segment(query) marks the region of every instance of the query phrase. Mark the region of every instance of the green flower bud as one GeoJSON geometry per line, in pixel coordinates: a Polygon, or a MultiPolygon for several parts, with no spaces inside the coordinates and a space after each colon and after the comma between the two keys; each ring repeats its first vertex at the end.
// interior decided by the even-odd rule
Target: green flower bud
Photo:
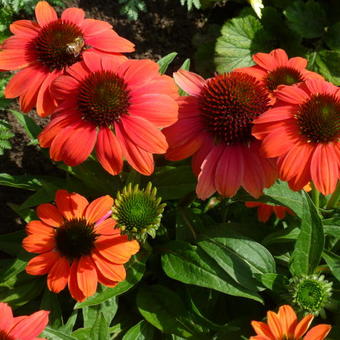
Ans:
{"type": "Polygon", "coordinates": [[[140,189],[138,184],[133,187],[131,183],[124,187],[122,191],[117,194],[113,209],[113,218],[117,221],[117,225],[121,230],[123,234],[127,234],[130,239],[136,239],[140,241],[145,241],[148,234],[153,238],[155,238],[157,229],[159,228],[163,212],[166,205],[165,203],[161,203],[161,197],[157,198],[157,189],[149,182],[145,189],[140,189]]]}
{"type": "Polygon", "coordinates": [[[317,315],[320,313],[327,304],[332,294],[332,283],[324,279],[324,275],[313,274],[311,275],[291,278],[290,282],[289,291],[294,305],[303,312],[307,314],[307,313],[317,315]]]}

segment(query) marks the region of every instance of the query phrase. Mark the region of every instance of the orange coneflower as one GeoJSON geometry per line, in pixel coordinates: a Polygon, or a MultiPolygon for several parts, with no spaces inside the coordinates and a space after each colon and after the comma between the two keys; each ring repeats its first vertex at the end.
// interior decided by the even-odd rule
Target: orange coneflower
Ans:
{"type": "Polygon", "coordinates": [[[294,215],[293,211],[290,209],[284,206],[276,205],[272,205],[260,202],[252,201],[247,201],[249,202],[245,202],[245,206],[249,208],[253,208],[256,207],[258,208],[257,212],[258,218],[259,221],[264,223],[268,221],[272,214],[275,213],[276,217],[280,219],[286,218],[285,217],[287,213],[293,215],[294,215]]]}
{"type": "Polygon", "coordinates": [[[284,305],[279,308],[278,314],[272,311],[267,311],[267,324],[263,322],[253,321],[251,323],[257,335],[250,337],[250,340],[323,340],[331,330],[331,326],[326,324],[321,324],[314,327],[307,332],[313,320],[314,316],[311,314],[305,316],[299,323],[296,314],[291,306],[287,305],[284,305]]]}
{"type": "Polygon", "coordinates": [[[134,51],[134,44],[121,37],[113,30],[111,25],[102,21],[84,18],[85,14],[83,10],[78,8],[70,8],[65,10],[59,20],[54,9],[45,1],[39,1],[36,6],[35,11],[36,21],[22,20],[13,22],[9,28],[14,35],[3,42],[0,54],[0,69],[7,70],[20,70],[10,81],[5,90],[5,97],[10,98],[20,97],[20,107],[23,112],[27,112],[36,107],[38,115],[43,116],[51,114],[55,108],[55,102],[50,87],[51,83],[71,65],[82,59],[83,54],[91,50],[101,54],[110,54],[134,51]]]}
{"type": "Polygon", "coordinates": [[[37,336],[44,330],[48,323],[48,318],[49,312],[47,311],[41,310],[30,315],[26,316],[13,317],[12,310],[8,304],[4,303],[0,303],[0,340],[14,340],[18,339],[25,340],[33,340],[38,339],[37,336]]]}
{"type": "Polygon", "coordinates": [[[67,75],[59,77],[55,82],[53,88],[57,99],[60,104],[50,123],[39,136],[39,142],[42,147],[50,147],[50,155],[53,160],[62,161],[69,165],[74,166],[86,160],[95,147],[98,160],[105,169],[113,175],[120,173],[123,165],[123,158],[127,160],[130,165],[142,174],[149,175],[154,171],[153,153],[160,154],[165,153],[168,147],[166,140],[160,128],[171,125],[177,120],[178,106],[176,102],[177,92],[175,84],[170,77],[159,74],[159,66],[151,60],[130,60],[119,63],[111,58],[88,52],[84,56],[84,61],[71,66],[67,71],[67,75]]]}
{"type": "Polygon", "coordinates": [[[253,134],[256,138],[262,139],[262,149],[266,157],[278,157],[278,165],[280,178],[286,181],[293,190],[300,190],[311,180],[317,189],[325,195],[331,194],[335,189],[339,178],[340,156],[340,90],[332,84],[323,80],[311,79],[305,82],[291,86],[283,86],[276,92],[281,104],[275,106],[254,121],[253,134]]]}
{"type": "Polygon", "coordinates": [[[169,145],[167,158],[171,160],[179,160],[193,155],[192,163],[194,173],[199,177],[196,191],[199,198],[206,199],[216,191],[224,196],[233,196],[241,186],[253,196],[258,198],[262,193],[263,188],[271,186],[276,178],[276,170],[274,162],[263,157],[259,151],[260,143],[251,134],[252,121],[269,108],[269,100],[268,91],[253,77],[243,73],[234,72],[218,75],[207,80],[194,73],[183,70],[174,73],[175,80],[180,87],[191,95],[179,98],[179,120],[171,127],[164,129],[169,145]]]}
{"type": "Polygon", "coordinates": [[[47,281],[48,288],[57,294],[68,285],[70,293],[75,300],[82,301],[95,293],[98,281],[106,286],[113,287],[119,282],[125,280],[126,273],[123,264],[129,261],[130,257],[139,251],[139,244],[136,240],[129,241],[126,235],[121,235],[119,229],[114,229],[116,222],[110,217],[113,200],[110,196],[103,196],[89,203],[85,197],[75,193],[70,193],[65,190],[58,190],[55,199],[56,205],[48,204],[43,204],[37,207],[37,214],[40,220],[31,221],[26,227],[27,236],[23,241],[23,247],[29,252],[40,254],[29,261],[26,268],[27,273],[34,275],[43,275],[48,274],[47,281]]]}
{"type": "Polygon", "coordinates": [[[276,49],[268,53],[257,53],[253,56],[253,60],[257,65],[249,67],[236,69],[237,72],[244,72],[255,77],[267,88],[270,93],[271,100],[271,104],[274,104],[276,100],[275,92],[280,85],[292,85],[306,80],[311,78],[322,79],[324,78],[320,75],[306,69],[307,63],[307,59],[300,57],[289,58],[284,50],[280,49],[276,49]]]}

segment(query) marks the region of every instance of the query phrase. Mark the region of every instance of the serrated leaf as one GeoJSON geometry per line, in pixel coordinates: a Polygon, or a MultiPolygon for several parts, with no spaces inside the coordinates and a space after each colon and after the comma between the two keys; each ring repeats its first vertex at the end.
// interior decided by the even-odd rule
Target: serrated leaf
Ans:
{"type": "Polygon", "coordinates": [[[336,51],[322,50],[317,53],[316,57],[316,61],[315,61],[318,67],[319,72],[329,81],[338,86],[340,85],[340,62],[339,64],[340,56],[340,51],[336,51]]]}
{"type": "Polygon", "coordinates": [[[253,65],[252,54],[259,52],[269,52],[274,47],[271,42],[272,38],[263,28],[259,20],[250,14],[243,17],[238,17],[227,21],[223,26],[221,30],[221,35],[217,40],[215,48],[216,53],[215,62],[218,73],[228,72],[232,71],[234,68],[245,67],[253,65]]]}
{"type": "Polygon", "coordinates": [[[312,38],[316,38],[321,36],[327,23],[326,15],[324,10],[318,2],[311,0],[304,2],[302,0],[298,0],[293,2],[284,12],[285,15],[288,21],[290,28],[300,34],[302,37],[311,39],[312,38]]]}
{"type": "Polygon", "coordinates": [[[317,210],[307,193],[303,192],[303,208],[302,221],[300,229],[301,230],[297,240],[295,246],[291,259],[290,270],[293,275],[308,275],[313,273],[320,260],[324,245],[324,236],[322,223],[317,210]]]}
{"type": "Polygon", "coordinates": [[[161,74],[164,74],[167,70],[172,61],[174,60],[178,53],[176,52],[172,52],[162,58],[157,62],[159,65],[160,66],[159,71],[161,74]]]}

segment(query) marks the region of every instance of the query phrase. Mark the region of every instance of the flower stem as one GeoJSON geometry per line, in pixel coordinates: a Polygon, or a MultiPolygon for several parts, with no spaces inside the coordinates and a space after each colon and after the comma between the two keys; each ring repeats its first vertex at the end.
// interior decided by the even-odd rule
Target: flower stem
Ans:
{"type": "Polygon", "coordinates": [[[311,191],[312,199],[312,200],[315,205],[317,209],[319,209],[320,203],[320,193],[316,188],[313,182],[311,182],[312,192],[311,191]]]}
{"type": "Polygon", "coordinates": [[[327,204],[326,208],[329,209],[335,208],[340,198],[340,182],[339,180],[337,186],[335,190],[331,196],[327,204]]]}

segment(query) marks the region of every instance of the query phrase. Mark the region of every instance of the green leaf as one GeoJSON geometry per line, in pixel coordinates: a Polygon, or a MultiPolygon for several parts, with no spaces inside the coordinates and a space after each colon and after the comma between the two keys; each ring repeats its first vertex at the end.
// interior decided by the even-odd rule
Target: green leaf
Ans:
{"type": "Polygon", "coordinates": [[[97,318],[91,329],[90,334],[90,339],[93,340],[108,340],[109,338],[109,326],[103,314],[101,313],[100,313],[97,318]]]}
{"type": "Polygon", "coordinates": [[[212,289],[231,295],[244,297],[261,302],[263,301],[256,291],[256,287],[249,289],[242,286],[229,275],[224,269],[201,248],[182,241],[171,241],[161,248],[166,253],[162,255],[162,267],[166,274],[171,278],[187,284],[191,284],[212,289]]]}
{"type": "Polygon", "coordinates": [[[153,339],[155,330],[153,326],[152,326],[148,323],[146,321],[142,320],[128,330],[123,337],[122,340],[151,340],[153,339]]]}
{"type": "Polygon", "coordinates": [[[11,112],[26,131],[27,134],[30,138],[34,144],[38,144],[37,138],[42,129],[42,128],[35,123],[35,121],[26,114],[13,110],[10,110],[11,112]]]}
{"type": "Polygon", "coordinates": [[[182,7],[183,5],[184,7],[185,3],[189,12],[194,6],[196,9],[200,9],[201,5],[201,4],[200,0],[180,0],[182,7]]]}
{"type": "Polygon", "coordinates": [[[340,256],[333,253],[325,250],[322,255],[323,258],[326,262],[335,278],[339,281],[340,281],[340,256]]]}
{"type": "Polygon", "coordinates": [[[319,263],[324,245],[324,236],[322,222],[316,208],[307,193],[303,193],[304,198],[303,203],[303,213],[302,217],[301,230],[297,240],[295,246],[291,259],[290,270],[293,275],[305,275],[312,274],[319,263]]]}
{"type": "Polygon", "coordinates": [[[250,239],[228,230],[228,225],[219,225],[216,227],[211,227],[199,238],[204,240],[200,241],[196,244],[205,251],[204,252],[217,262],[220,267],[236,282],[243,287],[253,291],[257,284],[254,278],[256,275],[276,272],[274,259],[268,250],[260,244],[250,239]]]}
{"type": "Polygon", "coordinates": [[[49,318],[49,325],[54,329],[58,328],[62,326],[62,312],[60,304],[58,299],[58,295],[52,292],[46,287],[45,288],[41,302],[40,307],[40,309],[46,310],[50,311],[49,318]]]}
{"type": "Polygon", "coordinates": [[[91,338],[91,328],[79,328],[73,332],[72,335],[74,337],[78,339],[79,340],[87,340],[91,338]]]}
{"type": "Polygon", "coordinates": [[[259,279],[263,286],[269,289],[278,293],[279,294],[286,293],[287,289],[288,280],[286,276],[280,274],[272,273],[265,273],[263,274],[258,276],[259,279]]]}
{"type": "Polygon", "coordinates": [[[116,313],[118,308],[116,297],[111,298],[105,301],[100,304],[83,308],[82,313],[83,311],[84,327],[85,328],[93,327],[92,326],[100,314],[102,314],[107,322],[109,324],[110,324],[116,313]]]}
{"type": "Polygon", "coordinates": [[[17,188],[35,191],[39,189],[42,185],[41,181],[37,178],[33,176],[25,175],[18,175],[14,176],[6,173],[0,173],[0,185],[17,188]]]}
{"type": "MultiPolygon", "coordinates": [[[[181,69],[189,71],[191,62],[189,58],[187,58],[183,63],[179,69],[181,69]]],[[[184,90],[180,89],[179,90],[179,94],[180,96],[184,96],[188,95],[184,90]]]]}
{"type": "Polygon", "coordinates": [[[324,26],[326,26],[327,22],[325,11],[319,3],[313,0],[310,0],[305,3],[300,0],[293,2],[284,12],[285,15],[288,21],[290,28],[298,33],[305,38],[315,38],[319,37],[323,34],[324,30],[324,26]]]}
{"type": "Polygon", "coordinates": [[[160,66],[159,71],[161,74],[164,74],[167,70],[172,61],[174,60],[178,53],[176,52],[172,52],[162,58],[157,62],[159,65],[160,66]]]}
{"type": "Polygon", "coordinates": [[[334,237],[338,239],[340,239],[340,226],[336,225],[326,225],[325,223],[324,228],[324,233],[327,235],[329,235],[334,237]]]}
{"type": "Polygon", "coordinates": [[[8,254],[16,257],[18,254],[22,249],[22,239],[26,236],[24,231],[20,230],[12,233],[0,235],[0,251],[4,252],[8,254]]]}
{"type": "Polygon", "coordinates": [[[284,243],[288,241],[292,241],[296,240],[300,232],[299,228],[294,227],[292,228],[286,228],[288,229],[278,231],[270,234],[265,237],[262,242],[265,245],[267,245],[275,243],[284,243]]]}
{"type": "Polygon", "coordinates": [[[65,333],[61,331],[48,327],[47,326],[41,335],[49,339],[50,340],[76,340],[78,339],[65,333]]]}
{"type": "Polygon", "coordinates": [[[139,311],[145,319],[155,327],[165,333],[170,333],[185,337],[189,337],[196,334],[196,326],[191,320],[189,312],[180,298],[175,292],[161,285],[155,285],[153,286],[143,287],[138,291],[137,300],[137,306],[139,311]]]}
{"type": "Polygon", "coordinates": [[[247,15],[245,16],[232,19],[226,22],[223,26],[221,31],[221,35],[217,40],[215,48],[216,52],[215,63],[217,67],[217,71],[220,73],[232,71],[234,68],[245,67],[253,65],[252,56],[254,53],[261,52],[269,52],[274,47],[271,41],[272,37],[264,30],[259,20],[252,15],[247,15]]]}
{"type": "Polygon", "coordinates": [[[152,179],[152,183],[157,187],[158,195],[164,200],[178,199],[182,198],[189,193],[194,191],[196,182],[196,180],[192,172],[191,166],[185,166],[172,167],[164,171],[164,167],[161,173],[154,175],[152,179]]]}
{"type": "Polygon", "coordinates": [[[85,301],[75,305],[75,308],[82,308],[86,306],[91,306],[100,304],[116,296],[120,295],[124,293],[134,286],[136,283],[140,281],[144,273],[145,268],[145,264],[147,260],[147,254],[140,252],[139,254],[134,256],[130,261],[127,270],[127,275],[126,280],[121,282],[113,288],[106,287],[102,286],[102,291],[98,292],[94,295],[90,297],[85,301]]]}
{"type": "Polygon", "coordinates": [[[338,86],[340,85],[340,62],[339,64],[340,56],[340,50],[338,51],[337,51],[322,50],[317,53],[316,59],[316,63],[318,67],[319,71],[326,79],[327,80],[338,86]]]}
{"type": "Polygon", "coordinates": [[[5,149],[11,149],[11,145],[9,141],[8,140],[15,136],[14,135],[11,131],[11,128],[9,124],[4,120],[1,120],[0,118],[0,155],[3,155],[5,149]]]}
{"type": "Polygon", "coordinates": [[[260,199],[260,201],[265,202],[270,202],[285,206],[289,208],[295,212],[297,216],[301,218],[304,212],[303,209],[303,198],[301,192],[292,191],[289,187],[287,183],[282,181],[277,181],[274,185],[267,189],[263,189],[264,195],[260,199]]]}
{"type": "Polygon", "coordinates": [[[334,26],[329,27],[325,35],[324,36],[324,40],[330,49],[336,50],[340,50],[340,33],[339,35],[340,29],[340,22],[338,22],[333,25],[334,26]]]}

